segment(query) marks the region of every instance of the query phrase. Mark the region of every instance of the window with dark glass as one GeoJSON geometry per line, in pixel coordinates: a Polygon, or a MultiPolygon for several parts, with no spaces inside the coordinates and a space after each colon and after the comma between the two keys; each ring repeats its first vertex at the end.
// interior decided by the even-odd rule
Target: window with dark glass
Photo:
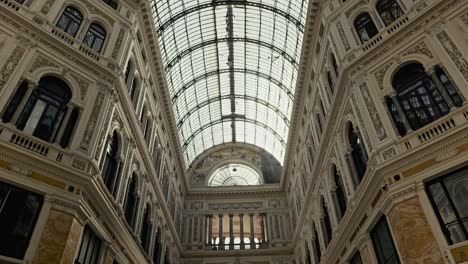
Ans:
{"type": "Polygon", "coordinates": [[[398,132],[401,136],[405,135],[407,132],[401,116],[399,114],[397,107],[395,103],[390,97],[386,97],[385,100],[388,110],[389,111],[391,115],[398,132]]]}
{"type": "Polygon", "coordinates": [[[134,225],[135,215],[136,211],[135,211],[138,204],[137,190],[136,179],[136,175],[133,173],[128,182],[126,195],[123,206],[125,218],[127,222],[133,230],[134,225]]]}
{"type": "Polygon", "coordinates": [[[21,83],[14,94],[10,100],[10,101],[2,116],[2,121],[6,123],[10,122],[19,105],[23,99],[28,89],[28,85],[27,81],[22,81],[21,83]]]}
{"type": "Polygon", "coordinates": [[[88,47],[97,52],[100,53],[104,44],[105,39],[107,34],[105,29],[100,25],[95,23],[92,23],[88,29],[85,36],[83,40],[83,44],[88,47]]]}
{"type": "Polygon", "coordinates": [[[323,214],[322,223],[324,234],[325,242],[327,246],[330,242],[331,242],[333,233],[330,216],[329,214],[329,210],[325,202],[325,198],[322,196],[321,202],[322,210],[323,214]]]}
{"type": "Polygon", "coordinates": [[[357,175],[356,175],[359,181],[362,181],[363,178],[367,169],[367,157],[365,151],[366,151],[363,143],[360,137],[356,132],[354,126],[350,123],[348,130],[348,138],[351,150],[351,155],[352,161],[356,170],[357,175]]]}
{"type": "Polygon", "coordinates": [[[312,240],[314,252],[314,257],[315,263],[319,263],[321,259],[322,253],[321,255],[321,251],[320,244],[318,234],[317,227],[314,223],[313,225],[314,231],[314,239],[312,240]]]}
{"type": "Polygon", "coordinates": [[[344,187],[343,179],[341,175],[339,173],[337,168],[334,164],[333,167],[333,173],[336,190],[335,188],[338,215],[339,219],[341,219],[344,215],[347,209],[347,199],[344,187]]]}
{"type": "Polygon", "coordinates": [[[66,7],[58,21],[56,26],[68,34],[74,37],[75,37],[78,31],[83,20],[83,17],[80,11],[73,7],[69,6],[67,7],[66,7]]]}
{"type": "Polygon", "coordinates": [[[20,4],[24,4],[25,0],[14,0],[20,4]]]}
{"type": "Polygon", "coordinates": [[[379,264],[399,264],[400,262],[398,254],[385,216],[384,214],[373,228],[370,233],[374,248],[377,259],[379,264]]]}
{"type": "Polygon", "coordinates": [[[141,230],[140,237],[141,244],[146,252],[149,253],[150,239],[150,233],[152,228],[151,217],[151,212],[150,207],[151,206],[147,205],[144,212],[142,228],[141,230]]]}
{"type": "Polygon", "coordinates": [[[402,9],[396,0],[378,0],[376,6],[377,11],[385,24],[385,25],[389,25],[392,23],[404,14],[402,9]]]}
{"type": "Polygon", "coordinates": [[[349,264],[363,264],[361,256],[359,251],[356,251],[354,255],[351,258],[349,262],[349,264]]]}
{"type": "Polygon", "coordinates": [[[327,72],[327,81],[330,91],[331,94],[335,93],[334,92],[335,84],[330,72],[327,72]]]}
{"type": "Polygon", "coordinates": [[[6,183],[0,182],[0,255],[16,259],[23,259],[30,242],[31,237],[33,232],[43,203],[43,198],[42,196],[20,188],[15,187],[6,183]]]}
{"type": "Polygon", "coordinates": [[[110,193],[113,193],[116,184],[116,180],[118,172],[118,167],[117,154],[119,146],[118,134],[114,131],[112,138],[109,142],[107,146],[104,158],[104,161],[101,174],[103,181],[110,193]]]}
{"type": "Polygon", "coordinates": [[[159,227],[157,229],[155,240],[155,244],[153,254],[153,263],[158,264],[160,263],[161,259],[162,250],[161,235],[161,231],[159,227]]]}
{"type": "Polygon", "coordinates": [[[168,264],[172,263],[170,261],[170,253],[168,248],[166,248],[166,250],[164,260],[164,264],[168,264]]]}
{"type": "Polygon", "coordinates": [[[118,6],[118,2],[120,1],[117,0],[101,0],[112,8],[116,10],[117,10],[118,6]]]}
{"type": "MultiPolygon", "coordinates": [[[[404,66],[396,73],[393,79],[392,84],[397,93],[398,102],[399,102],[409,122],[412,129],[415,130],[428,124],[447,114],[450,110],[447,103],[442,96],[436,85],[429,75],[425,71],[422,65],[417,63],[413,63],[404,66]]],[[[449,86],[448,90],[453,88],[453,86],[449,86]]]]}
{"type": "Polygon", "coordinates": [[[468,193],[468,165],[462,168],[427,183],[425,187],[440,224],[442,230],[447,240],[450,245],[456,244],[468,240],[468,205],[467,201],[468,193]]]}
{"type": "Polygon", "coordinates": [[[312,264],[312,260],[311,255],[309,250],[308,245],[309,244],[305,243],[305,248],[306,254],[305,258],[306,264],[312,264]]]}
{"type": "Polygon", "coordinates": [[[41,79],[37,88],[32,93],[22,111],[16,123],[17,128],[27,133],[46,141],[51,142],[55,139],[57,132],[67,110],[67,105],[71,97],[71,91],[67,84],[63,81],[55,77],[48,76],[41,79]]]}
{"type": "Polygon", "coordinates": [[[339,75],[339,70],[335,55],[332,53],[330,54],[332,66],[335,74],[338,78],[339,75]]]}
{"type": "Polygon", "coordinates": [[[125,71],[124,76],[126,84],[127,83],[128,83],[131,73],[132,67],[133,69],[132,64],[132,62],[130,61],[128,61],[125,71]]]}
{"type": "Polygon", "coordinates": [[[373,21],[371,17],[368,13],[362,13],[355,19],[354,24],[355,29],[362,43],[363,43],[369,40],[373,37],[378,34],[378,30],[373,21]]]}
{"type": "Polygon", "coordinates": [[[75,259],[75,264],[98,264],[99,255],[101,250],[101,240],[94,232],[89,226],[85,226],[83,230],[82,236],[79,248],[78,253],[75,259]]]}
{"type": "Polygon", "coordinates": [[[443,69],[439,66],[435,66],[435,72],[437,77],[451,98],[455,106],[460,107],[463,105],[463,100],[458,91],[443,69]]]}

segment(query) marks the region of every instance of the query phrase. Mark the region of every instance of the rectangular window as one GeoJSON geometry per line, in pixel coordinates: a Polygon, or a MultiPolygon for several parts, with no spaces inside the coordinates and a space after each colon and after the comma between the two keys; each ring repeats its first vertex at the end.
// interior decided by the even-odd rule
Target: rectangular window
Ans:
{"type": "Polygon", "coordinates": [[[80,244],[78,253],[75,260],[75,264],[97,264],[101,247],[101,240],[93,231],[89,226],[85,226],[80,244]]]}
{"type": "Polygon", "coordinates": [[[42,196],[23,189],[18,188],[2,182],[0,182],[0,255],[16,259],[23,259],[28,246],[42,206],[43,200],[42,196]]]}
{"type": "Polygon", "coordinates": [[[466,202],[468,195],[468,166],[467,166],[458,170],[429,182],[426,184],[426,188],[429,198],[437,216],[443,232],[447,240],[450,245],[468,240],[468,203],[466,202]]]}
{"type": "Polygon", "coordinates": [[[361,264],[363,263],[361,257],[360,253],[361,252],[357,251],[350,260],[349,263],[350,264],[361,264]]]}
{"type": "Polygon", "coordinates": [[[383,215],[371,231],[371,237],[376,255],[379,264],[398,264],[400,263],[398,254],[388,225],[386,217],[383,215]]]}

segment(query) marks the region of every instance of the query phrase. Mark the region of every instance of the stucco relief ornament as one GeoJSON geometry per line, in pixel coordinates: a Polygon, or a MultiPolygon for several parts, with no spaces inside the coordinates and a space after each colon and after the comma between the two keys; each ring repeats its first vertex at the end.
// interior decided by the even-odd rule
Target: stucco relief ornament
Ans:
{"type": "Polygon", "coordinates": [[[191,180],[191,184],[197,185],[205,183],[204,182],[205,178],[205,174],[199,171],[195,171],[192,176],[191,180]]]}

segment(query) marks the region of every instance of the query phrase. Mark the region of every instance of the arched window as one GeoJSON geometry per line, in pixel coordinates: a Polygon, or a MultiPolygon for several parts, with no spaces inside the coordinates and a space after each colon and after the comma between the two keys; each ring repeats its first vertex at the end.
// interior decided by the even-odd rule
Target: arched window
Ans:
{"type": "Polygon", "coordinates": [[[375,25],[371,17],[368,13],[362,13],[355,19],[354,24],[355,29],[362,43],[363,43],[369,40],[373,37],[378,34],[378,30],[375,25]]]}
{"type": "Polygon", "coordinates": [[[141,244],[146,252],[149,254],[150,237],[150,233],[152,228],[151,217],[151,209],[149,204],[148,204],[145,209],[143,218],[143,222],[141,231],[140,236],[141,244]]]}
{"type": "MultiPolygon", "coordinates": [[[[429,75],[425,71],[422,65],[417,63],[411,63],[400,68],[400,69],[395,75],[392,82],[393,86],[397,93],[398,101],[402,108],[409,122],[411,129],[415,130],[423,126],[436,120],[450,111],[447,103],[442,96],[436,85],[429,75]]],[[[454,89],[450,82],[446,82],[447,87],[445,89],[452,91],[455,96],[459,98],[457,93],[454,89]]],[[[443,78],[446,75],[439,75],[443,78]]],[[[397,119],[394,115],[394,120],[398,120],[397,119]]],[[[448,81],[448,79],[444,79],[444,81],[448,81]]]]}
{"type": "Polygon", "coordinates": [[[86,46],[99,53],[101,52],[105,39],[107,34],[105,29],[100,25],[95,23],[92,23],[89,27],[83,40],[83,44],[86,46]]]}
{"type": "Polygon", "coordinates": [[[67,7],[66,7],[58,21],[56,25],[57,27],[73,37],[75,37],[78,31],[83,20],[83,16],[79,10],[73,7],[69,6],[67,7]]]}
{"type": "Polygon", "coordinates": [[[341,220],[343,216],[344,216],[347,209],[347,199],[344,187],[343,179],[341,175],[340,175],[336,166],[337,165],[333,165],[333,175],[335,186],[335,196],[338,215],[339,220],[341,220]]]}
{"type": "Polygon", "coordinates": [[[325,242],[327,246],[330,242],[331,242],[333,233],[331,222],[331,221],[328,208],[325,202],[325,199],[322,195],[321,200],[321,204],[323,215],[322,219],[322,223],[324,234],[325,242]]]}
{"type": "Polygon", "coordinates": [[[365,148],[362,140],[355,129],[351,123],[348,129],[348,140],[350,145],[352,161],[355,168],[358,180],[357,185],[362,179],[366,171],[367,167],[367,157],[365,148]]]}
{"type": "Polygon", "coordinates": [[[124,208],[125,219],[132,229],[134,228],[135,219],[136,211],[138,204],[138,198],[136,181],[136,177],[135,173],[133,173],[131,178],[130,178],[127,186],[127,190],[126,195],[123,206],[124,208]]]}
{"type": "Polygon", "coordinates": [[[161,236],[161,231],[159,227],[158,227],[156,232],[155,243],[153,254],[153,263],[158,264],[160,263],[162,251],[161,236]]]}
{"type": "Polygon", "coordinates": [[[104,2],[112,8],[116,10],[117,10],[118,6],[118,2],[120,1],[116,0],[103,0],[103,2],[104,2]]]}
{"type": "Polygon", "coordinates": [[[102,176],[103,181],[110,193],[114,193],[114,190],[116,183],[118,172],[118,167],[117,154],[119,146],[118,136],[116,132],[114,132],[112,138],[109,142],[105,153],[101,176],[102,176]]]}
{"type": "Polygon", "coordinates": [[[67,111],[67,105],[72,96],[70,89],[66,83],[60,79],[55,77],[48,76],[41,79],[37,88],[33,90],[16,123],[17,128],[27,133],[46,141],[51,142],[55,139],[60,126],[67,111]]]}
{"type": "Polygon", "coordinates": [[[397,2],[396,0],[378,0],[376,6],[377,11],[385,24],[387,26],[394,22],[396,20],[403,15],[403,11],[400,6],[397,2]]]}

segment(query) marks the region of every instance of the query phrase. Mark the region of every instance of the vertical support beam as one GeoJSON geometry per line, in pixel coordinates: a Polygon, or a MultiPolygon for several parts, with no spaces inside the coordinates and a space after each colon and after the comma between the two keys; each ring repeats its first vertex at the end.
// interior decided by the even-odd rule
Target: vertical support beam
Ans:
{"type": "Polygon", "coordinates": [[[254,215],[253,213],[249,213],[250,221],[250,248],[253,249],[255,248],[255,244],[254,237],[255,236],[254,229],[254,215]]]}
{"type": "Polygon", "coordinates": [[[231,212],[229,215],[229,238],[230,236],[229,245],[229,249],[232,250],[234,249],[234,243],[233,226],[233,215],[231,212]]]}
{"type": "Polygon", "coordinates": [[[396,92],[393,92],[390,96],[390,98],[395,106],[400,117],[406,130],[406,133],[408,133],[412,131],[412,129],[404,111],[396,95],[396,92]]]}
{"type": "Polygon", "coordinates": [[[244,234],[244,217],[243,213],[239,213],[240,227],[240,249],[245,249],[244,234]]]}
{"type": "Polygon", "coordinates": [[[224,245],[223,230],[223,214],[220,214],[218,215],[219,219],[219,237],[218,250],[222,250],[222,246],[224,245]]]}
{"type": "Polygon", "coordinates": [[[214,216],[210,214],[209,216],[208,214],[208,245],[212,245],[213,234],[212,233],[213,217],[214,216]]]}
{"type": "Polygon", "coordinates": [[[265,229],[265,222],[264,224],[265,213],[261,213],[260,215],[261,225],[261,243],[265,243],[266,242],[265,229]]]}
{"type": "Polygon", "coordinates": [[[435,67],[431,67],[428,72],[428,74],[431,78],[444,100],[447,104],[450,110],[455,109],[456,107],[451,97],[448,93],[444,86],[437,75],[435,67]]]}

